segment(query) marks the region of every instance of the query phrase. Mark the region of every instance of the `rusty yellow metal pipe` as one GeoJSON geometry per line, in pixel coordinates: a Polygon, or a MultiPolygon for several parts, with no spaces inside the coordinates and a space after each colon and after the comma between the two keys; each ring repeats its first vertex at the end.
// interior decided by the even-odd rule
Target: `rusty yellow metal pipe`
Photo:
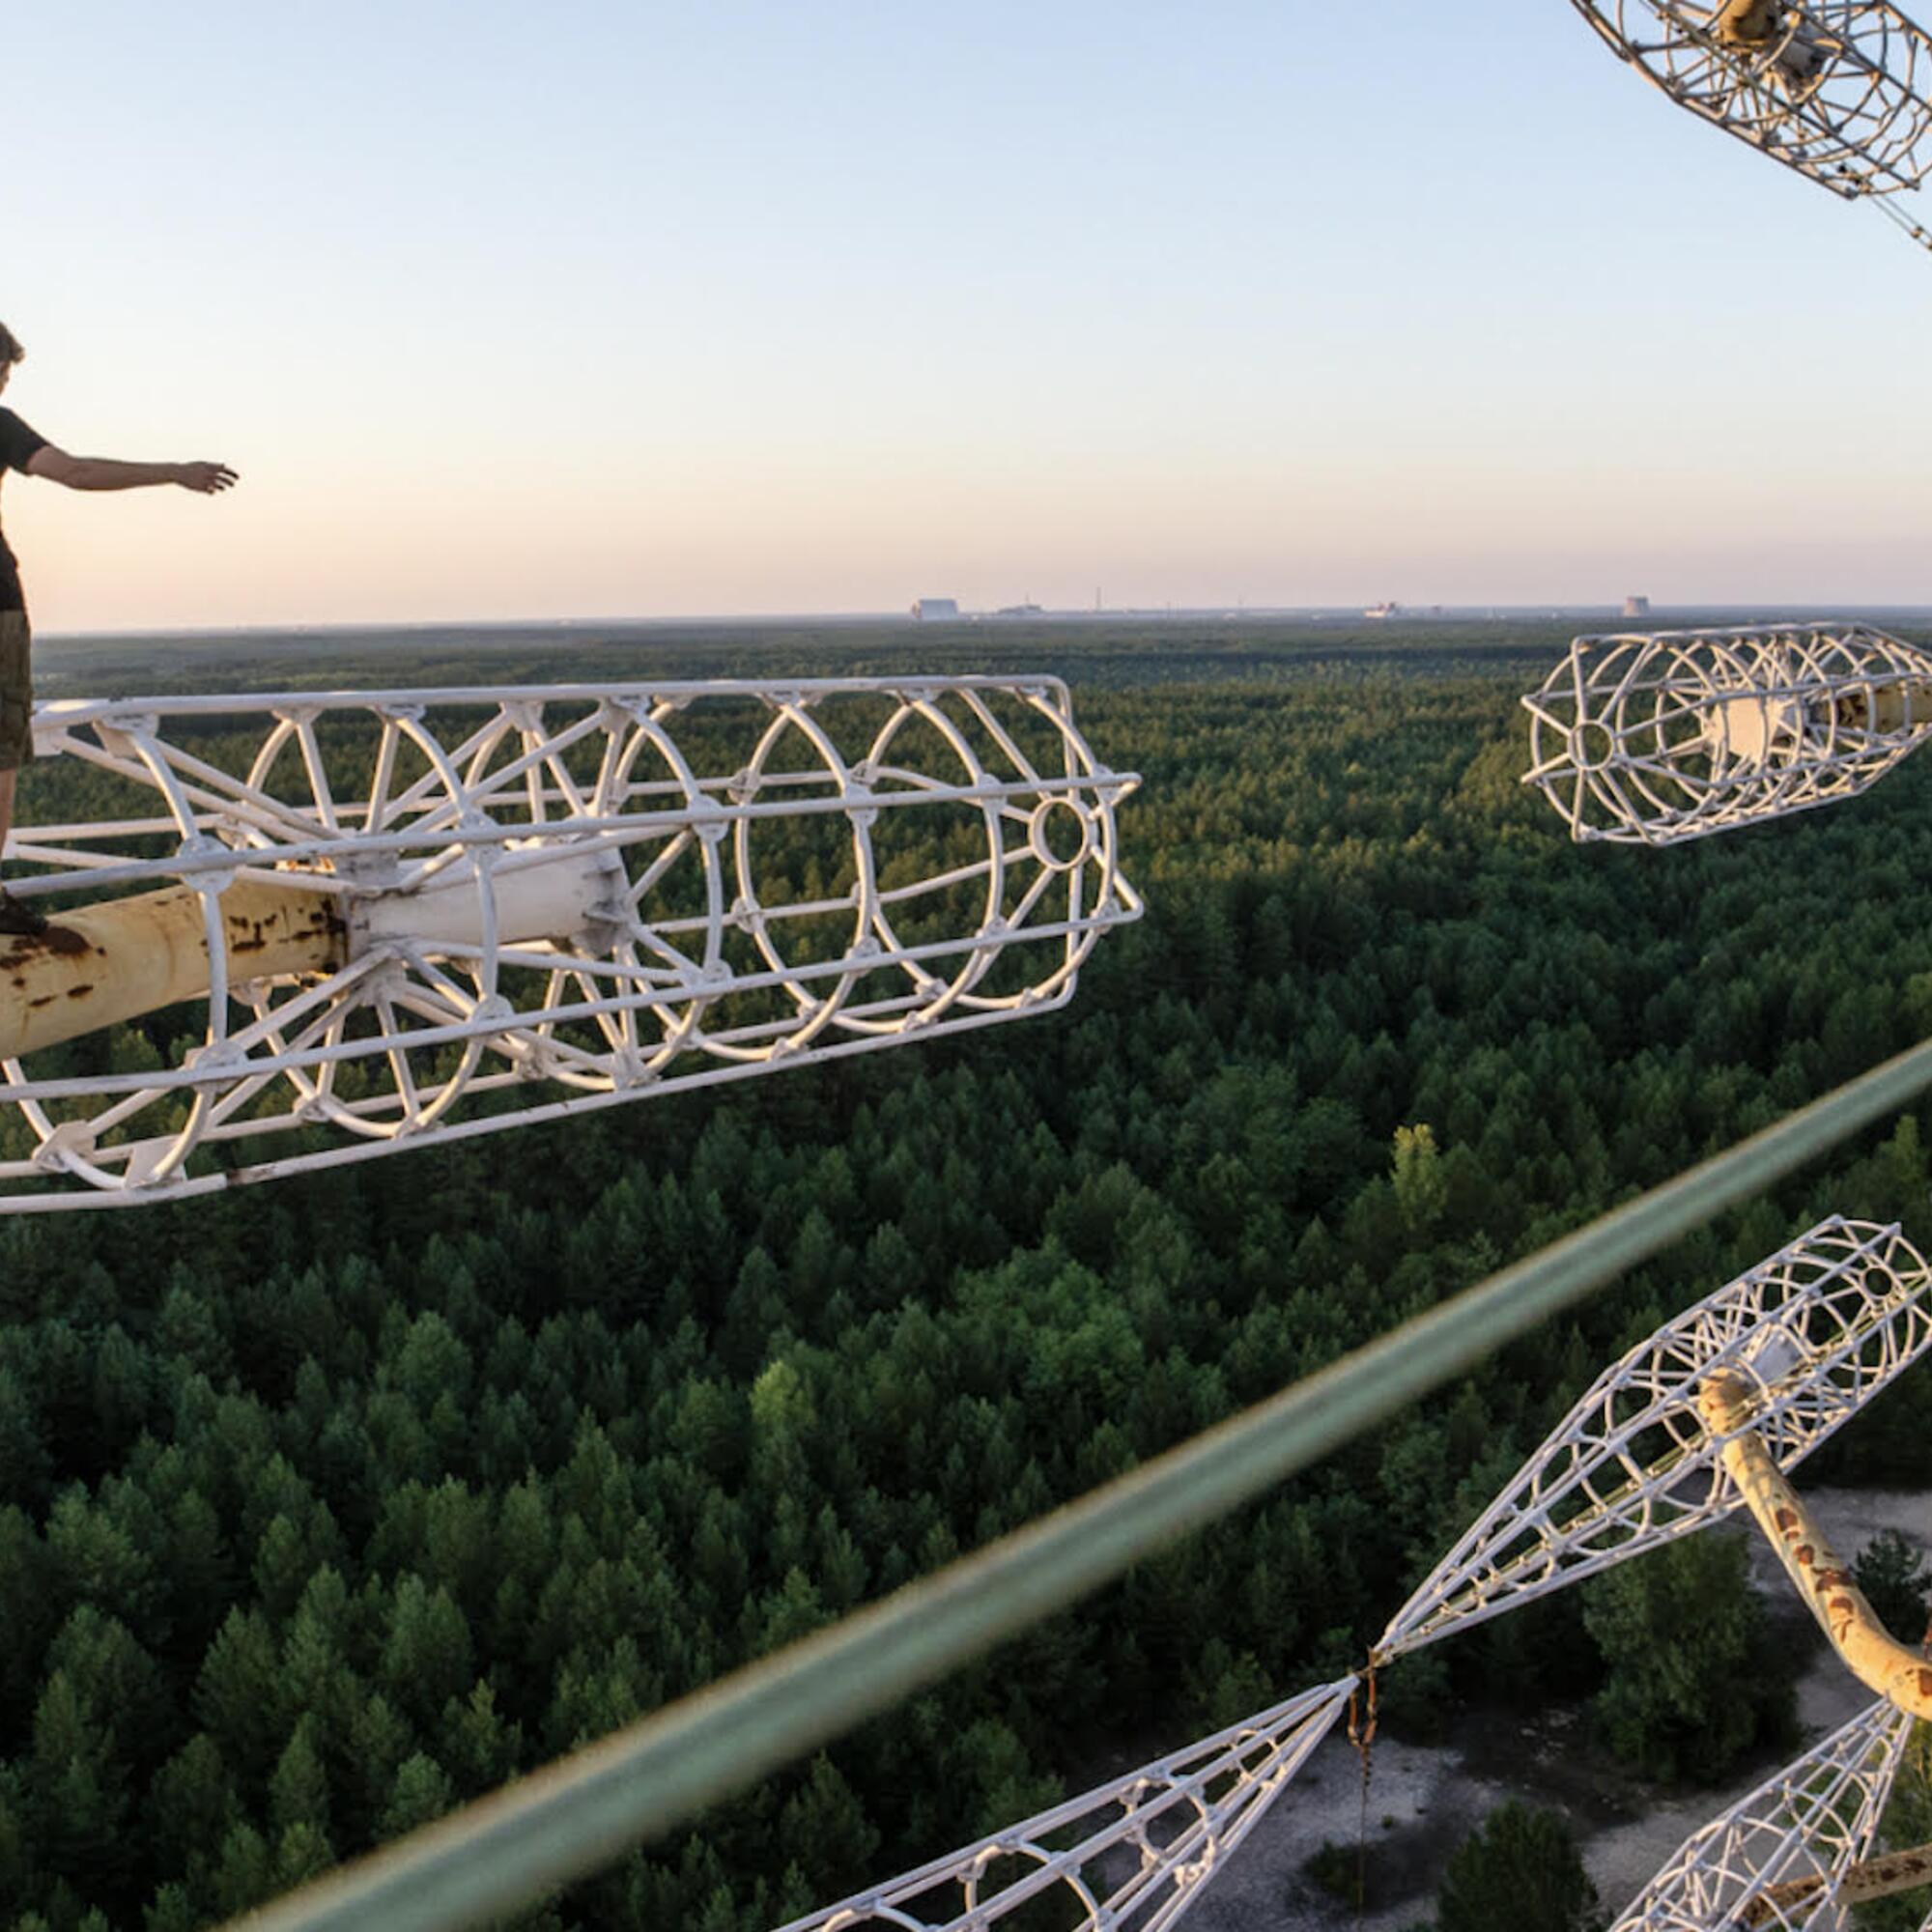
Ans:
{"type": "Polygon", "coordinates": [[[1769,43],[1782,28],[1785,9],[1780,0],[1728,0],[1718,11],[1713,26],[1718,41],[1726,47],[1759,48],[1769,43]]]}
{"type": "Polygon", "coordinates": [[[1882,687],[1868,698],[1861,695],[1840,697],[1836,706],[1839,723],[1855,728],[1884,734],[1910,729],[1916,725],[1932,722],[1932,686],[1921,684],[1897,684],[1882,687]]]}
{"type": "MultiPolygon", "coordinates": [[[[44,936],[0,938],[0,1059],[11,1059],[210,993],[211,970],[202,902],[195,890],[180,887],[56,916],[44,936]]],[[[220,901],[231,982],[333,971],[346,962],[346,932],[333,895],[308,888],[244,878],[224,892],[220,901]]]]}
{"type": "MultiPolygon", "coordinates": [[[[1874,1859],[1849,1868],[1837,1881],[1834,1897],[1840,1909],[1932,1886],[1932,1845],[1874,1859]]],[[[1829,1878],[1816,1875],[1767,1889],[1743,1914],[1743,1923],[1751,1929],[1773,1923],[1791,1924],[1790,1914],[1821,1897],[1833,1884],[1829,1878]]]]}
{"type": "MultiPolygon", "coordinates": [[[[1932,1661],[1891,1637],[1755,1433],[1745,1433],[1722,1445],[1722,1462],[1786,1571],[1840,1658],[1855,1676],[1896,1708],[1919,1719],[1932,1721],[1932,1661]]],[[[1727,1370],[1708,1378],[1698,1394],[1703,1420],[1714,1435],[1724,1435],[1747,1423],[1751,1387],[1743,1378],[1727,1370]]]]}

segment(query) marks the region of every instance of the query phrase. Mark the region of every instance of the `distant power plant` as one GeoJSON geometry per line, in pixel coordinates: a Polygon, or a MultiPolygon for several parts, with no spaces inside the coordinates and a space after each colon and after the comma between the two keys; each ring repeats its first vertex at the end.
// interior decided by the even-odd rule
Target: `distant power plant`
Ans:
{"type": "Polygon", "coordinates": [[[928,598],[918,599],[911,608],[911,615],[918,621],[957,621],[962,613],[955,598],[928,598]]]}
{"type": "Polygon", "coordinates": [[[1651,599],[1646,595],[1631,595],[1626,598],[1623,605],[1622,615],[1626,618],[1639,618],[1648,617],[1651,613],[1651,599]]]}

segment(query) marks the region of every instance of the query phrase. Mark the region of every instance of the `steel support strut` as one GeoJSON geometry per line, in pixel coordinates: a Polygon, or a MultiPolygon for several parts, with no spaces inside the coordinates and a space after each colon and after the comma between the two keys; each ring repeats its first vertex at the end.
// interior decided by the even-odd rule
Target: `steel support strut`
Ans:
{"type": "Polygon", "coordinates": [[[1721,1370],[1705,1381],[1698,1403],[1728,1474],[1806,1605],[1846,1666],[1861,1682],[1915,1719],[1932,1721],[1932,1664],[1921,1650],[1909,1649],[1885,1629],[1843,1560],[1837,1555],[1752,1427],[1755,1391],[1737,1374],[1721,1370]]]}

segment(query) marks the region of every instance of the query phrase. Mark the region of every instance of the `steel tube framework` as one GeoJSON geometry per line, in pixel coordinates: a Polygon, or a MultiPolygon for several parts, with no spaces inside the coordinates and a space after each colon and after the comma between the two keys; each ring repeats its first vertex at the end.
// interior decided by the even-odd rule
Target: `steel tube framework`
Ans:
{"type": "Polygon", "coordinates": [[[1932,1268],[1898,1230],[1833,1217],[1674,1320],[1602,1375],[1391,1622],[1375,1654],[1392,1660],[1729,1517],[1747,1502],[1726,1460],[1730,1436],[1747,1431],[1775,1470],[1792,1470],[1876,1395],[1932,1350],[1932,1268]],[[1746,1394],[1727,1429],[1712,1434],[1701,1402],[1705,1389],[1724,1376],[1746,1394]]]}
{"type": "Polygon", "coordinates": [[[1612,1932],[1719,1932],[1740,1922],[1779,1926],[1789,1932],[1838,1932],[1838,1884],[1848,1869],[1868,1857],[1913,1729],[1910,1719],[1882,1699],[1688,1839],[1612,1926],[1612,1932]],[[1804,1879],[1817,1882],[1794,1898],[1781,1889],[1804,1879]],[[1761,1905],[1765,1916],[1746,1918],[1761,1905]]]}
{"type": "Polygon", "coordinates": [[[1798,1911],[1833,1890],[1839,1910],[1932,1886],[1932,1845],[1873,1857],[1848,1866],[1836,1880],[1816,1876],[1785,1882],[1770,1888],[1744,1909],[1740,1922],[1750,1929],[1792,1920],[1798,1911]]]}
{"type": "Polygon", "coordinates": [[[1668,845],[1846,800],[1871,787],[1932,732],[1932,654],[1866,626],[1811,625],[1579,638],[1538,691],[1522,700],[1531,717],[1532,763],[1522,781],[1540,790],[1568,824],[1575,840],[1668,845]]]}
{"type": "MultiPolygon", "coordinates": [[[[1746,1505],[1763,1514],[1753,1476],[1759,1463],[1776,1483],[1932,1346],[1932,1270],[1896,1229],[1832,1218],[1675,1320],[1604,1376],[1409,1602],[1371,1654],[1369,1671],[1553,1590],[1707,1526],[1746,1505]]],[[[911,1932],[968,1926],[981,1932],[1051,1891],[1065,1932],[1158,1932],[1191,1904],[1215,1860],[1257,1821],[1360,1686],[1355,1678],[1302,1698],[1050,1812],[782,1929],[786,1932],[840,1932],[884,1924],[911,1932]],[[1184,1801],[1178,1825],[1152,1833],[1154,1817],[1184,1801]],[[1234,1773],[1231,1750],[1252,1768],[1247,1778],[1234,1773]]],[[[1810,1910],[1833,1873],[1869,1849],[1870,1832],[1856,1841],[1819,1838],[1800,1894],[1810,1910]]],[[[1875,1770],[1870,1796],[1876,1817],[1896,1767],[1895,1750],[1875,1770]]],[[[1690,1867],[1700,1882],[1720,1877],[1737,1860],[1726,1851],[1690,1867]]],[[[1700,1858],[1723,1837],[1722,1822],[1696,1840],[1700,1858]]],[[[1767,1882],[1789,1865],[1763,1858],[1767,1882]]]]}
{"type": "MultiPolygon", "coordinates": [[[[36,712],[37,752],[88,765],[119,788],[124,815],[23,832],[13,853],[43,869],[13,890],[48,900],[167,882],[200,900],[199,1045],[157,1072],[84,1076],[32,1053],[0,1060],[0,1213],[132,1205],[314,1169],[1044,1012],[1065,1004],[1097,939],[1142,911],[1120,864],[1116,810],[1138,781],[1105,768],[1080,734],[1060,681],[966,678],[443,690],[57,703],[36,712]],[[295,888],[321,904],[343,938],[321,971],[267,971],[221,915],[223,897],[295,888]]],[[[0,953],[33,1008],[47,944],[18,940],[0,953]]],[[[86,993],[118,1015],[140,1005],[95,983],[128,948],[93,948],[86,993]]],[[[109,911],[79,914],[71,929],[56,909],[54,939],[71,944],[109,911]]]]}
{"type": "Polygon", "coordinates": [[[1887,197],[1918,186],[1932,164],[1932,40],[1889,0],[1732,0],[1718,6],[1690,0],[1572,0],[1577,10],[1614,51],[1677,104],[1843,198],[1887,197]]]}
{"type": "Polygon", "coordinates": [[[861,1932],[861,1928],[895,1928],[895,1932],[940,1932],[964,1926],[989,1932],[1039,1902],[1050,1902],[1054,1924],[1116,1932],[1169,1932],[1333,1728],[1359,1685],[1353,1677],[1309,1692],[913,1872],[781,1928],[782,1932],[861,1932]]]}

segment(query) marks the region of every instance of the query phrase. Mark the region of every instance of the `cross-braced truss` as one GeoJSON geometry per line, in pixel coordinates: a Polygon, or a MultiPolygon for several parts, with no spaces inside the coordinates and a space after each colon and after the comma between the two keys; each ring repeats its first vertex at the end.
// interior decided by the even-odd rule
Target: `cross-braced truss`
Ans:
{"type": "Polygon", "coordinates": [[[1917,186],[1932,165],[1932,40],[1897,8],[1879,0],[1718,0],[1718,4],[1690,4],[1690,0],[1572,0],[1612,48],[1678,104],[1842,197],[1885,196],[1917,186]]]}
{"type": "Polygon", "coordinates": [[[1522,699],[1531,716],[1532,764],[1523,781],[1540,789],[1569,825],[1574,838],[1663,846],[1844,800],[1865,790],[1932,732],[1932,655],[1866,626],[1804,626],[1580,638],[1539,691],[1522,699]]]}
{"type": "Polygon", "coordinates": [[[959,678],[449,690],[55,703],[35,715],[42,797],[84,764],[91,819],[27,829],[12,851],[47,870],[14,886],[49,906],[144,887],[185,885],[200,895],[208,953],[199,1007],[167,1024],[198,1044],[154,1071],[77,1070],[64,1054],[0,1063],[0,1211],[154,1199],[331,1164],[434,1137],[461,1136],[1048,1010],[1064,1003],[1099,935],[1142,910],[1119,865],[1115,809],[1138,781],[1104,768],[1078,732],[1061,681],[959,678]],[[220,895],[236,884],[324,895],[340,952],[321,972],[251,980],[245,944],[224,928],[220,895]]]}
{"type": "Polygon", "coordinates": [[[1780,1469],[1792,1469],[1932,1345],[1932,1268],[1898,1230],[1833,1217],[1671,1321],[1603,1375],[1392,1621],[1375,1654],[1391,1660],[1729,1516],[1744,1500],[1721,1463],[1722,1437],[1709,1435],[1697,1405],[1700,1388],[1715,1372],[1731,1371],[1755,1393],[1743,1414],[1780,1469]]]}
{"type": "Polygon", "coordinates": [[[1841,1919],[1833,1883],[1869,1852],[1900,1767],[1913,1725],[1905,1715],[1881,1700],[1687,1840],[1615,1923],[1611,1932],[1716,1932],[1738,1925],[1772,1888],[1817,1876],[1829,1881],[1823,1892],[1789,1906],[1773,1906],[1761,1923],[1787,1931],[1837,1932],[1841,1919]]]}
{"type": "Polygon", "coordinates": [[[895,1928],[896,1932],[987,1932],[1001,1924],[1052,1926],[1054,1932],[1167,1932],[1332,1729],[1358,1684],[1353,1678],[1312,1691],[976,1844],[783,1928],[781,1932],[858,1932],[858,1928],[895,1928]],[[1027,1916],[1030,1905],[1047,1916],[1027,1916]]]}

